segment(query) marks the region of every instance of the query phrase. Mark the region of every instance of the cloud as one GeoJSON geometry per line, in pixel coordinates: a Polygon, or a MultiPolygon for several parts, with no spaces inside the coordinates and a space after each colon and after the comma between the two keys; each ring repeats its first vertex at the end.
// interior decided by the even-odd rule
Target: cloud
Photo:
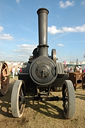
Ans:
{"type": "Polygon", "coordinates": [[[20,1],[21,0],[16,0],[16,3],[19,3],[20,1]]]}
{"type": "Polygon", "coordinates": [[[5,54],[5,52],[0,52],[1,54],[5,54]]]}
{"type": "Polygon", "coordinates": [[[36,46],[34,45],[26,44],[22,44],[17,46],[19,49],[24,51],[25,50],[29,50],[29,51],[33,50],[36,46]]]}
{"type": "Polygon", "coordinates": [[[14,58],[14,55],[8,55],[5,57],[10,58],[14,58]]]}
{"type": "Polygon", "coordinates": [[[61,33],[61,30],[56,28],[56,26],[50,26],[52,27],[48,27],[48,32],[52,34],[61,33]]]}
{"type": "Polygon", "coordinates": [[[85,0],[84,0],[80,3],[84,6],[85,6],[85,0]]]}
{"type": "MultiPolygon", "coordinates": [[[[0,34],[0,39],[8,40],[12,40],[10,41],[14,40],[14,37],[9,34],[0,34]]],[[[0,31],[1,33],[4,29],[1,25],[0,27],[0,31]]]]}
{"type": "Polygon", "coordinates": [[[20,44],[22,45],[18,45],[17,47],[18,48],[14,50],[14,52],[19,53],[19,57],[23,57],[22,58],[26,57],[26,58],[30,57],[30,54],[31,56],[34,49],[37,45],[31,44],[33,45],[27,44],[20,44]]]}
{"type": "Polygon", "coordinates": [[[65,45],[61,44],[57,44],[57,45],[62,47],[63,46],[65,45]]]}
{"type": "Polygon", "coordinates": [[[58,28],[55,26],[48,27],[48,32],[52,34],[62,33],[69,32],[85,32],[85,23],[84,25],[75,27],[69,27],[65,26],[60,29],[56,29],[58,28]]]}
{"type": "Polygon", "coordinates": [[[4,29],[1,25],[0,27],[0,31],[1,33],[4,29]]]}
{"type": "Polygon", "coordinates": [[[10,34],[2,34],[1,36],[0,34],[0,39],[9,40],[11,41],[14,40],[14,36],[13,38],[10,34]]]}
{"type": "Polygon", "coordinates": [[[59,2],[60,8],[66,9],[64,8],[66,8],[70,6],[74,6],[74,1],[67,1],[65,2],[61,1],[59,2]]]}

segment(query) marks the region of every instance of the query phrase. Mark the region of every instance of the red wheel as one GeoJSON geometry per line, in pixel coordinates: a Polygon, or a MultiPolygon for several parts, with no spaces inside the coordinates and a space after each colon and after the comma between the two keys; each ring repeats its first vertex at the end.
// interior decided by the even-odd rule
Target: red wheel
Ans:
{"type": "Polygon", "coordinates": [[[8,65],[5,63],[2,64],[1,62],[0,71],[0,95],[5,95],[6,94],[8,90],[9,80],[9,74],[8,65]]]}

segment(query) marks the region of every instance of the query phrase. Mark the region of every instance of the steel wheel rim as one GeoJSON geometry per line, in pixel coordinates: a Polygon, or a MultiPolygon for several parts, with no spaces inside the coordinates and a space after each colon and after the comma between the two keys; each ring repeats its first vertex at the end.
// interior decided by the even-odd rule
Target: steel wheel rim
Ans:
{"type": "Polygon", "coordinates": [[[68,95],[68,90],[65,86],[65,88],[63,92],[63,96],[64,100],[63,103],[64,113],[66,114],[68,110],[69,106],[68,95]]]}
{"type": "Polygon", "coordinates": [[[22,89],[21,87],[19,94],[19,111],[21,115],[23,112],[25,99],[24,101],[24,94],[22,89]]]}

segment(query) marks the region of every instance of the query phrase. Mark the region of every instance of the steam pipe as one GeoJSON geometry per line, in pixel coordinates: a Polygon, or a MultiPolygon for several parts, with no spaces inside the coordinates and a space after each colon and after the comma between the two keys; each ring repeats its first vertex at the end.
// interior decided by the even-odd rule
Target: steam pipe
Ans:
{"type": "Polygon", "coordinates": [[[48,10],[44,8],[40,8],[37,12],[38,16],[38,26],[39,40],[39,46],[38,44],[39,52],[39,56],[48,56],[48,51],[47,38],[47,25],[48,27],[47,23],[48,25],[47,21],[47,17],[49,12],[48,10]]]}

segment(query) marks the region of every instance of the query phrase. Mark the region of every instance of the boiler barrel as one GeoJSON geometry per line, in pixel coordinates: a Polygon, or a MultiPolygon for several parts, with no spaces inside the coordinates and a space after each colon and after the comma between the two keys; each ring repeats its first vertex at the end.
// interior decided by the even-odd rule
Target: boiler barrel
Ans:
{"type": "Polygon", "coordinates": [[[48,24],[47,26],[48,22],[47,24],[47,19],[49,11],[47,9],[43,8],[42,8],[37,11],[38,17],[38,24],[39,38],[39,47],[38,45],[39,49],[39,56],[43,55],[44,56],[48,56],[48,51],[47,38],[47,28],[48,24]]]}

